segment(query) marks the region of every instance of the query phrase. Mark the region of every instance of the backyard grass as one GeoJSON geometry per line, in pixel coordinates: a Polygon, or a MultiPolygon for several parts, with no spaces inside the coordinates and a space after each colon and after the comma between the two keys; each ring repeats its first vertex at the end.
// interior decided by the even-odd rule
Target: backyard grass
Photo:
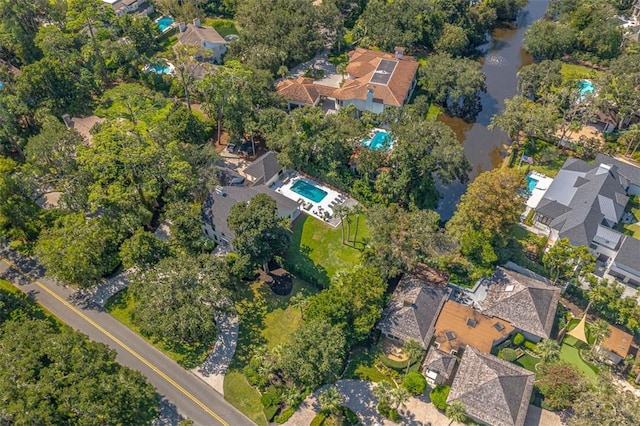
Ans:
{"type": "Polygon", "coordinates": [[[617,229],[625,234],[630,235],[636,238],[640,239],[640,225],[637,223],[640,223],[640,203],[633,201],[629,201],[626,210],[631,213],[635,219],[636,223],[626,224],[619,223],[617,226],[617,229]]]}
{"type": "Polygon", "coordinates": [[[439,115],[443,114],[444,112],[441,107],[438,106],[434,104],[431,104],[427,113],[426,117],[427,119],[434,118],[432,119],[437,119],[439,115]]]}
{"type": "Polygon", "coordinates": [[[228,35],[237,35],[239,34],[235,25],[234,21],[230,19],[218,18],[206,18],[203,22],[203,26],[213,27],[223,38],[228,35]]]}
{"type": "Polygon", "coordinates": [[[124,289],[109,299],[104,310],[119,321],[179,364],[188,369],[194,368],[202,363],[206,358],[210,351],[212,342],[204,342],[197,345],[189,345],[151,338],[142,334],[139,327],[132,322],[131,314],[136,305],[136,301],[129,294],[128,289],[124,289]]]}
{"type": "Polygon", "coordinates": [[[265,345],[270,350],[278,345],[287,342],[292,333],[299,327],[302,322],[301,314],[299,308],[289,305],[290,298],[296,294],[301,293],[309,296],[318,292],[315,288],[302,280],[294,279],[292,291],[288,296],[279,296],[273,293],[269,287],[259,282],[251,283],[240,289],[235,307],[238,313],[240,326],[238,340],[235,354],[224,380],[225,399],[250,418],[260,425],[266,425],[267,421],[263,413],[259,391],[249,384],[242,371],[257,349],[265,345]]]}
{"type": "Polygon", "coordinates": [[[541,275],[546,276],[546,269],[540,264],[542,254],[546,243],[546,238],[537,235],[519,226],[515,226],[512,235],[516,241],[516,249],[512,255],[511,259],[516,263],[541,275]]]}
{"type": "Polygon", "coordinates": [[[514,167],[526,173],[530,171],[536,171],[550,177],[555,177],[568,157],[566,153],[559,150],[555,150],[555,145],[551,143],[541,140],[536,140],[533,145],[529,142],[525,142],[521,147],[518,156],[515,160],[514,167]],[[533,158],[533,166],[520,160],[522,153],[533,158]]]}
{"type": "Polygon", "coordinates": [[[349,363],[341,378],[346,379],[357,379],[375,382],[385,381],[390,379],[374,366],[377,352],[374,348],[357,348],[349,355],[349,363]]]}
{"type": "Polygon", "coordinates": [[[526,353],[525,354],[516,360],[515,363],[530,371],[536,373],[535,366],[540,362],[540,358],[534,357],[526,353]]]}
{"type": "MultiPolygon", "coordinates": [[[[325,287],[338,272],[346,272],[352,270],[359,262],[360,254],[369,235],[368,229],[364,215],[361,215],[358,230],[356,243],[348,242],[342,243],[342,230],[341,226],[333,228],[327,224],[309,216],[304,216],[298,219],[294,226],[291,245],[286,255],[286,263],[289,269],[297,273],[303,278],[310,281],[314,281],[325,287]]],[[[351,217],[351,239],[355,233],[355,218],[351,217]]],[[[346,241],[347,227],[345,223],[345,239],[346,241]]]]}
{"type": "Polygon", "coordinates": [[[569,363],[573,365],[579,371],[583,373],[588,380],[595,384],[597,377],[597,368],[589,364],[582,360],[580,356],[579,349],[570,345],[564,342],[561,347],[560,359],[569,363]]]}
{"type": "Polygon", "coordinates": [[[572,64],[566,63],[562,63],[562,67],[560,72],[562,76],[564,81],[568,81],[582,79],[591,79],[597,77],[602,74],[602,72],[582,65],[572,64]]]}

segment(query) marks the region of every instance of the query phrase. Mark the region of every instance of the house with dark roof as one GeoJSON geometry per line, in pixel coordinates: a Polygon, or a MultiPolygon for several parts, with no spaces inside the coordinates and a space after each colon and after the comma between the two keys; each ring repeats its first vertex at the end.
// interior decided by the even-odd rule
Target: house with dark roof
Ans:
{"type": "Polygon", "coordinates": [[[435,325],[435,337],[434,346],[443,352],[455,355],[468,346],[474,347],[484,353],[490,353],[493,347],[503,342],[509,338],[515,329],[508,321],[485,315],[472,307],[448,299],[443,307],[435,325]]]}
{"type": "Polygon", "coordinates": [[[469,346],[464,352],[450,390],[447,400],[448,405],[457,400],[464,405],[467,416],[477,422],[494,426],[524,426],[534,383],[534,373],[527,370],[517,365],[498,358],[492,355],[483,353],[469,346]]]}
{"type": "Polygon", "coordinates": [[[442,385],[447,383],[453,378],[453,371],[457,360],[456,356],[449,353],[443,352],[432,346],[429,350],[422,366],[422,370],[428,383],[432,386],[442,385]]]}
{"type": "Polygon", "coordinates": [[[221,63],[223,57],[226,52],[226,45],[229,43],[213,28],[207,27],[203,27],[200,20],[195,18],[192,25],[183,23],[178,24],[179,30],[177,36],[179,43],[187,46],[191,46],[206,50],[210,56],[212,61],[216,63],[221,63]]]}
{"type": "Polygon", "coordinates": [[[397,47],[394,54],[358,48],[348,53],[349,57],[349,63],[346,69],[348,77],[339,88],[325,85],[308,78],[286,79],[279,82],[276,87],[277,92],[287,100],[289,108],[293,106],[316,106],[322,98],[334,101],[337,109],[352,105],[358,110],[379,113],[390,107],[401,107],[409,100],[416,84],[416,75],[418,67],[418,63],[415,58],[404,54],[404,48],[397,47]]]}
{"type": "Polygon", "coordinates": [[[599,154],[593,164],[574,158],[569,158],[552,182],[535,210],[534,227],[549,236],[550,243],[565,238],[574,246],[588,246],[592,252],[604,266],[606,274],[625,283],[640,287],[640,274],[638,249],[640,242],[613,229],[625,216],[625,208],[629,200],[629,196],[640,195],[640,168],[630,164],[605,155],[599,154]]]}
{"type": "Polygon", "coordinates": [[[442,273],[421,264],[414,272],[405,274],[400,281],[384,311],[378,326],[383,336],[392,341],[401,345],[406,341],[412,339],[418,341],[424,349],[428,348],[435,329],[435,324],[442,307],[449,296],[449,291],[446,286],[447,280],[442,273]]]}
{"type": "Polygon", "coordinates": [[[483,280],[487,287],[486,297],[478,303],[482,314],[509,322],[516,330],[524,335],[529,340],[537,342],[544,338],[549,338],[553,325],[560,295],[560,289],[554,286],[549,282],[531,275],[527,275],[504,268],[498,267],[492,276],[483,280]]]}
{"type": "Polygon", "coordinates": [[[228,227],[227,220],[232,206],[241,202],[249,202],[252,198],[261,193],[266,194],[275,199],[277,207],[277,212],[280,217],[287,217],[292,221],[300,215],[300,205],[294,201],[276,192],[272,191],[266,186],[261,184],[252,187],[244,186],[230,186],[218,187],[211,191],[203,204],[201,213],[203,224],[203,231],[208,237],[213,239],[217,244],[228,250],[233,250],[232,242],[235,233],[228,227]]]}
{"type": "Polygon", "coordinates": [[[250,164],[243,172],[247,180],[253,185],[260,185],[262,184],[268,186],[278,179],[278,178],[283,172],[283,168],[279,163],[276,156],[276,153],[272,151],[268,151],[250,164]]]}

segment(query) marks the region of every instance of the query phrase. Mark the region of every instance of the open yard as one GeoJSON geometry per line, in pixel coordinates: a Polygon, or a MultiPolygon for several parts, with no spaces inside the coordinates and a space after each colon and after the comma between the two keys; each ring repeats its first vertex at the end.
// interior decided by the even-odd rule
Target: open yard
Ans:
{"type": "Polygon", "coordinates": [[[132,321],[131,314],[136,302],[129,294],[126,288],[109,299],[105,307],[106,311],[119,321],[142,337],[172,359],[187,369],[191,369],[202,363],[206,358],[210,350],[210,343],[204,342],[195,346],[188,345],[149,338],[141,333],[139,328],[132,321]]]}
{"type": "Polygon", "coordinates": [[[233,34],[234,35],[238,35],[238,30],[236,29],[234,21],[230,19],[218,18],[206,18],[203,22],[203,26],[211,27],[215,29],[222,37],[233,34]]]}
{"type": "MultiPolygon", "coordinates": [[[[302,278],[316,282],[325,287],[329,284],[331,280],[338,272],[350,270],[359,263],[360,254],[369,235],[364,215],[361,215],[358,228],[356,243],[346,241],[348,229],[345,224],[345,244],[342,243],[342,230],[341,226],[334,228],[320,221],[308,216],[299,217],[294,226],[291,246],[286,255],[286,263],[290,270],[295,272],[302,278]]],[[[351,217],[351,239],[354,238],[356,218],[351,217]]]]}
{"type": "Polygon", "coordinates": [[[585,377],[593,383],[595,383],[597,376],[597,368],[589,364],[582,360],[580,356],[579,349],[564,342],[561,347],[560,359],[569,363],[573,365],[577,369],[585,375],[585,377]]]}
{"type": "Polygon", "coordinates": [[[568,81],[582,79],[591,79],[597,77],[602,74],[602,71],[595,70],[591,68],[581,65],[576,64],[562,63],[562,67],[560,72],[562,76],[564,81],[568,81]]]}
{"type": "Polygon", "coordinates": [[[633,223],[625,224],[619,223],[616,229],[626,234],[634,237],[640,239],[640,203],[635,199],[631,199],[628,204],[626,210],[632,214],[634,218],[633,223]]]}
{"type": "Polygon", "coordinates": [[[535,373],[536,371],[535,366],[540,362],[540,358],[534,357],[526,353],[525,354],[516,360],[515,363],[530,371],[535,373]]]}
{"type": "Polygon", "coordinates": [[[289,301],[292,296],[299,293],[309,296],[318,292],[314,287],[301,280],[295,279],[292,291],[288,296],[279,296],[275,294],[265,285],[259,282],[248,284],[238,294],[236,305],[239,317],[240,326],[238,342],[234,358],[224,380],[224,388],[225,398],[237,408],[259,425],[267,425],[260,399],[261,395],[254,387],[249,384],[243,373],[243,369],[258,348],[265,346],[270,349],[287,342],[292,333],[298,328],[302,321],[301,313],[298,307],[290,305],[289,301]]]}
{"type": "Polygon", "coordinates": [[[541,140],[536,140],[533,144],[529,142],[524,142],[520,149],[518,156],[515,158],[513,166],[526,173],[531,170],[536,171],[550,177],[555,177],[568,157],[568,154],[558,148],[552,143],[541,140]],[[534,159],[532,165],[520,160],[522,153],[534,159]]]}

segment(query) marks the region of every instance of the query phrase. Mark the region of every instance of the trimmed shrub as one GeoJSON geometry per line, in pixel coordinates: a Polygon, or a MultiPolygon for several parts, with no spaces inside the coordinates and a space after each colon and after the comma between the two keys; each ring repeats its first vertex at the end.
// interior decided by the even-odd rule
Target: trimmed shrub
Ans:
{"type": "Polygon", "coordinates": [[[352,410],[345,406],[340,407],[344,416],[346,424],[351,425],[355,425],[359,424],[359,419],[355,413],[352,410]]]}
{"type": "Polygon", "coordinates": [[[406,369],[407,365],[407,363],[411,361],[410,360],[402,361],[395,361],[388,358],[388,357],[383,354],[379,354],[379,358],[382,364],[387,367],[398,370],[402,370],[404,373],[404,369],[406,369]]]}
{"type": "Polygon", "coordinates": [[[520,347],[525,341],[525,337],[520,333],[516,333],[513,337],[512,341],[513,345],[520,347]]]}
{"type": "Polygon", "coordinates": [[[446,408],[446,401],[450,391],[450,386],[438,385],[430,393],[430,399],[434,406],[443,412],[446,408]]]}
{"type": "Polygon", "coordinates": [[[518,353],[514,350],[509,348],[504,348],[506,349],[503,349],[499,352],[498,357],[506,361],[511,362],[515,361],[518,357],[518,353]]]}
{"type": "Polygon", "coordinates": [[[379,414],[388,419],[394,422],[400,422],[402,418],[396,409],[393,408],[386,404],[379,404],[377,408],[379,414]]]}
{"type": "Polygon", "coordinates": [[[426,390],[427,384],[426,380],[420,373],[414,372],[410,372],[404,379],[402,384],[413,396],[417,396],[423,394],[426,390]]]}
{"type": "Polygon", "coordinates": [[[537,348],[537,344],[533,342],[526,340],[525,340],[524,344],[525,348],[529,350],[529,351],[536,352],[537,348]]]}
{"type": "Polygon", "coordinates": [[[262,394],[261,399],[261,403],[263,407],[278,406],[282,401],[280,392],[274,387],[270,387],[262,394]]]}
{"type": "Polygon", "coordinates": [[[310,424],[310,426],[321,426],[324,422],[327,416],[327,413],[321,412],[320,412],[313,418],[310,424]]]}
{"type": "MultiPolygon", "coordinates": [[[[279,424],[282,424],[288,421],[291,416],[295,413],[295,409],[294,407],[290,407],[285,410],[281,412],[278,416],[275,417],[275,422],[279,424]]],[[[324,421],[324,418],[321,420],[324,421]]],[[[322,423],[317,423],[320,424],[322,423]]]]}
{"type": "Polygon", "coordinates": [[[279,408],[280,407],[276,405],[272,405],[270,406],[264,407],[263,411],[265,416],[267,419],[267,421],[271,422],[276,414],[279,408]]]}

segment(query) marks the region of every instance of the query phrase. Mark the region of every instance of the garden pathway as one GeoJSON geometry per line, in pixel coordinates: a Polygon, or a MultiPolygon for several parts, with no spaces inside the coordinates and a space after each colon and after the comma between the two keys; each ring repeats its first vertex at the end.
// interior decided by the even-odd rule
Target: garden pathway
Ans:
{"type": "MultiPolygon", "coordinates": [[[[354,411],[358,416],[362,424],[369,425],[379,424],[389,426],[397,424],[383,418],[376,412],[377,399],[373,394],[374,383],[366,381],[345,379],[337,381],[335,386],[343,397],[345,406],[354,411]]],[[[427,426],[449,426],[450,420],[436,409],[430,402],[427,393],[419,397],[410,398],[405,407],[399,410],[403,418],[402,425],[427,426]]],[[[285,424],[289,426],[298,425],[308,425],[320,410],[320,406],[317,399],[319,394],[327,387],[324,386],[305,399],[296,412],[285,424]]]]}
{"type": "Polygon", "coordinates": [[[215,316],[219,329],[216,342],[214,344],[212,351],[204,362],[199,366],[191,370],[192,372],[203,380],[218,392],[224,396],[223,384],[225,375],[229,365],[234,355],[237,343],[239,327],[238,317],[235,313],[231,315],[216,313],[215,316]]]}

